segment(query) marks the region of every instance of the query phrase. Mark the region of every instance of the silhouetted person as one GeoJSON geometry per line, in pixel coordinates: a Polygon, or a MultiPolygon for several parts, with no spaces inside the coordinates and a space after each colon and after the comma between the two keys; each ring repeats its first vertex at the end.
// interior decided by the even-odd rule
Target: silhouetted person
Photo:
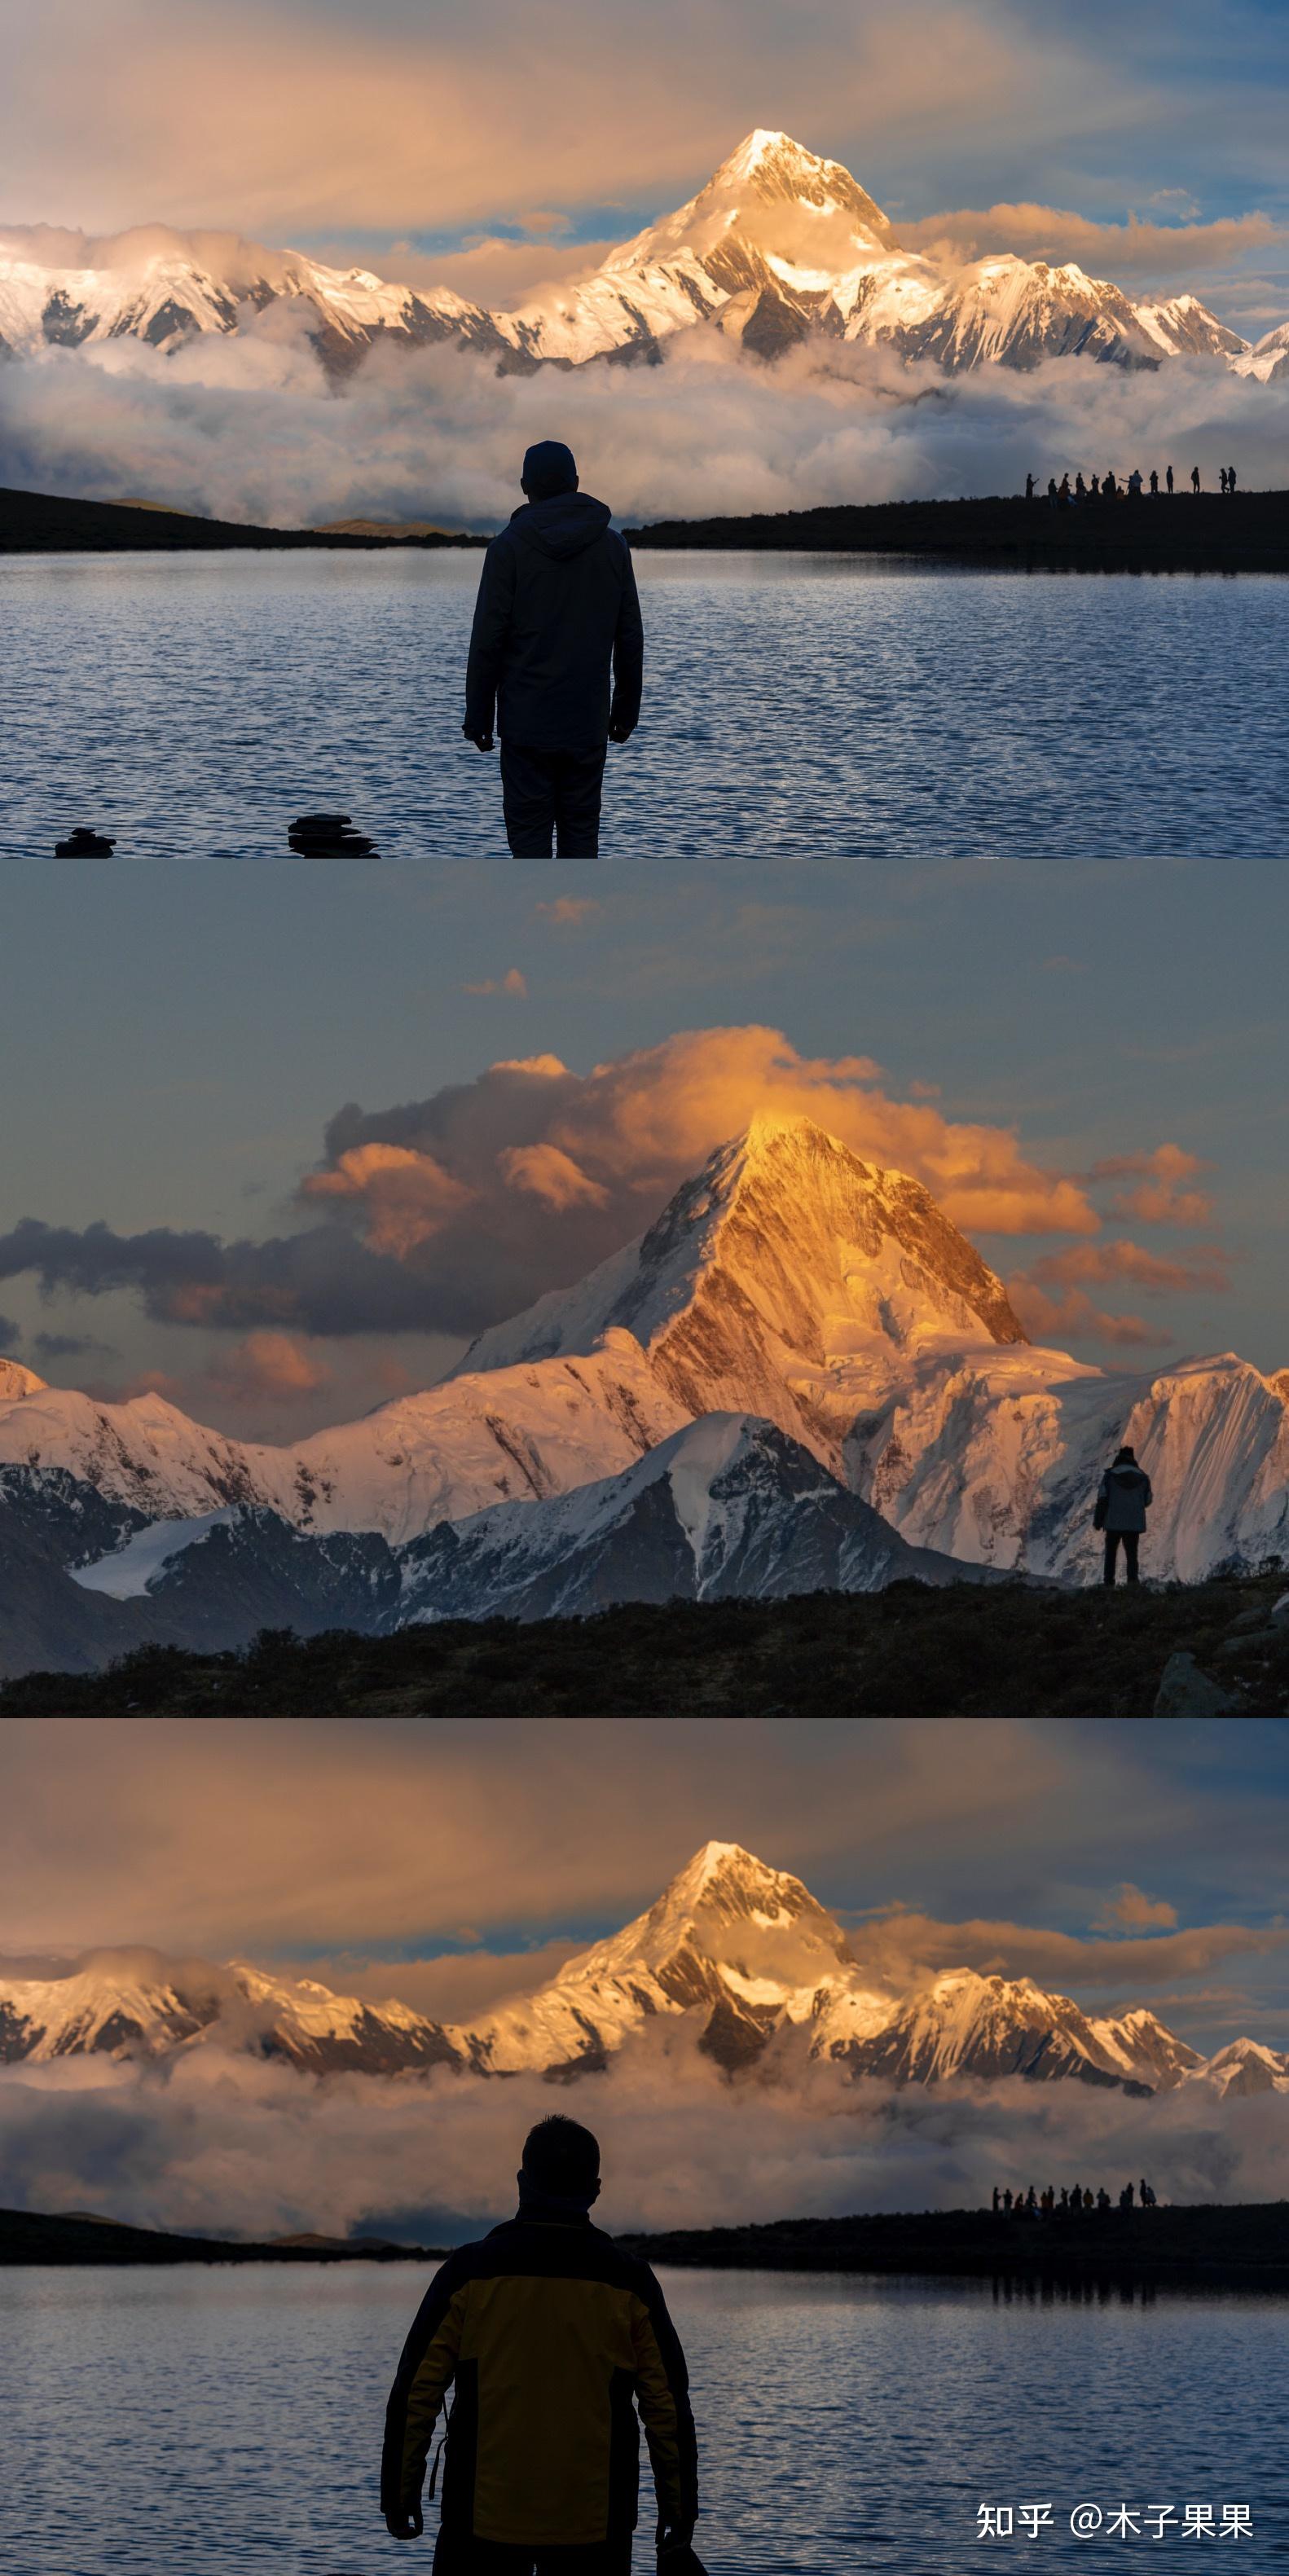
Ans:
{"type": "Polygon", "coordinates": [[[1003,2194],[1003,2205],[1005,2213],[1010,2216],[1013,2203],[1013,2195],[1011,2189],[1006,2187],[1003,2194]]]}
{"type": "Polygon", "coordinates": [[[1082,503],[1087,495],[1087,489],[1083,475],[1080,470],[1076,475],[1075,482],[1075,493],[1076,503],[1082,503]]]}
{"type": "Polygon", "coordinates": [[[1131,498],[1141,498],[1143,487],[1143,479],[1139,469],[1134,469],[1128,479],[1128,493],[1131,498]]]}
{"type": "Polygon", "coordinates": [[[1094,474],[1090,481],[1090,497],[1095,498],[1100,497],[1101,486],[1099,477],[1094,474]]]}
{"type": "Polygon", "coordinates": [[[1234,496],[1236,489],[1236,469],[1232,466],[1227,468],[1227,488],[1229,496],[1234,496]]]}
{"type": "Polygon", "coordinates": [[[1174,489],[1174,470],[1170,464],[1167,468],[1165,478],[1168,496],[1172,496],[1174,489]]]}
{"type": "Polygon", "coordinates": [[[1152,469],[1149,477],[1151,497],[1158,496],[1159,488],[1159,478],[1157,469],[1152,469]]]}
{"type": "Polygon", "coordinates": [[[1133,2208],[1135,2195],[1133,2182],[1129,2180],[1124,2189],[1123,2197],[1123,2205],[1129,2209],[1133,2208]]]}
{"type": "Polygon", "coordinates": [[[638,722],[642,685],[642,626],[630,550],[610,524],[609,506],[580,492],[573,454],[559,442],[545,441],[527,449],[521,478],[526,500],[487,549],[474,617],[467,673],[464,733],[482,751],[492,750],[494,728],[500,733],[503,804],[508,845],[514,857],[551,857],[554,833],[559,857],[596,857],[606,744],[626,742],[638,722]]]}
{"type": "Polygon", "coordinates": [[[660,2518],[660,2566],[684,2567],[697,2513],[696,2447],[683,2353],[651,2268],[590,2224],[589,2210],[600,2189],[598,2144],[590,2132],[563,2116],[541,2120],[524,2142],[517,2217],[451,2254],[436,2274],[405,2344],[387,2408],[381,2484],[382,2511],[392,2537],[410,2540],[422,2531],[422,2484],[436,2422],[450,2383],[456,2390],[448,2428],[436,2576],[617,2576],[629,2576],[638,2472],[637,2406],[644,2422],[660,2518]]]}
{"type": "Polygon", "coordinates": [[[1133,1446],[1121,1446],[1113,1462],[1101,1478],[1094,1515],[1094,1527],[1104,1533],[1104,1583],[1112,1587],[1116,1580],[1116,1564],[1120,1542],[1124,1548],[1126,1581],[1137,1583],[1139,1540],[1146,1527],[1146,1514],[1154,1498],[1149,1479],[1136,1462],[1133,1446]]]}
{"type": "Polygon", "coordinates": [[[1062,505],[1068,505],[1071,499],[1071,488],[1068,473],[1064,473],[1059,488],[1059,499],[1062,505]]]}
{"type": "Polygon", "coordinates": [[[1067,2209],[1069,2205],[1069,2196],[1068,2187],[1062,2186],[1060,2194],[1060,2207],[1063,2211],[1067,2209]]]}
{"type": "Polygon", "coordinates": [[[1196,466],[1192,469],[1191,478],[1192,491],[1195,496],[1199,496],[1201,489],[1200,469],[1196,466]]]}
{"type": "Polygon", "coordinates": [[[1058,500],[1058,488],[1054,475],[1049,480],[1047,488],[1047,498],[1050,506],[1056,507],[1058,500]]]}
{"type": "Polygon", "coordinates": [[[1098,2190],[1096,2197],[1096,2205],[1099,2211],[1109,2210],[1111,2206],[1111,2201],[1109,2193],[1103,2185],[1098,2190]]]}
{"type": "Polygon", "coordinates": [[[1104,496],[1111,498],[1117,497],[1117,486],[1112,469],[1104,475],[1102,483],[1102,491],[1104,496]]]}
{"type": "Polygon", "coordinates": [[[999,2187],[995,2185],[993,2188],[992,2199],[993,2214],[998,2215],[1000,2208],[1000,2202],[1001,2198],[999,2187]]]}
{"type": "Polygon", "coordinates": [[[1028,502],[1033,499],[1035,488],[1035,477],[1032,473],[1027,473],[1025,487],[1025,497],[1028,502]]]}

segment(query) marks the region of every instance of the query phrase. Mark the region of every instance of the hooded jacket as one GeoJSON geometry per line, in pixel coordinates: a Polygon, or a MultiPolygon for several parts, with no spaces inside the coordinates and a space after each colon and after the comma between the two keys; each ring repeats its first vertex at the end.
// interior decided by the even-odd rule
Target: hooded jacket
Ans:
{"type": "Polygon", "coordinates": [[[1133,1462],[1114,1463],[1102,1476],[1098,1494],[1099,1526],[1110,1532],[1145,1532],[1146,1514],[1153,1500],[1151,1484],[1144,1471],[1133,1462]]]}
{"type": "Polygon", "coordinates": [[[639,719],[644,639],[630,549],[611,525],[608,505],[576,490],[524,504],[487,548],[476,605],[467,669],[465,730],[493,732],[519,748],[590,751],[607,741],[611,721],[629,731],[639,719]]]}
{"type": "Polygon", "coordinates": [[[434,2427],[450,2383],[454,2391],[444,2466],[442,2526],[451,2535],[520,2547],[589,2546],[628,2536],[637,2523],[638,2407],[644,2422],[661,2516],[670,2525],[691,2529],[697,2509],[696,2447],[684,2357],[657,2281],[647,2264],[622,2250],[584,2215],[558,2220],[521,2215],[451,2254],[437,2273],[408,2336],[388,2403],[381,2483],[382,2512],[411,2512],[419,2501],[434,2427]]]}

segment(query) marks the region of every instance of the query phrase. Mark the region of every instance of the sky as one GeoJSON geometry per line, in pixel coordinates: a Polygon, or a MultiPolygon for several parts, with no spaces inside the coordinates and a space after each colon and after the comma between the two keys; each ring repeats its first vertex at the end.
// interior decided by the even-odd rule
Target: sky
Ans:
{"type": "MultiPolygon", "coordinates": [[[[656,0],[646,41],[628,0],[562,0],[536,14],[519,0],[482,0],[466,14],[442,0],[184,0],[123,0],[105,14],[86,0],[49,0],[8,50],[0,119],[0,251],[73,266],[101,257],[104,237],[156,224],[241,236],[505,308],[597,266],[609,248],[687,200],[756,125],[778,129],[849,166],[883,206],[905,246],[965,261],[989,250],[1075,263],[1136,295],[1193,292],[1251,340],[1289,317],[1289,198],[1283,150],[1289,19],[1277,0],[1150,0],[1126,13],[1101,0],[1061,13],[1047,0],[915,0],[897,12],[869,0],[656,0]]],[[[844,344],[761,367],[715,332],[681,334],[658,371],[592,366],[568,376],[507,377],[453,348],[375,351],[338,398],[295,311],[275,308],[175,354],[127,339],[47,352],[0,375],[0,483],[108,499],[130,495],[217,515],[305,526],[356,514],[490,529],[511,507],[515,457],[532,436],[557,434],[613,463],[613,503],[624,519],[1022,489],[1026,472],[1148,468],[1188,449],[1211,475],[1234,455],[1246,490],[1282,480],[1289,388],[1233,376],[1219,360],[1179,360],[1156,372],[1052,360],[1030,374],[990,367],[955,380],[844,344]]]]}
{"type": "Polygon", "coordinates": [[[657,0],[644,43],[638,9],[623,0],[559,0],[536,15],[517,0],[483,0],[465,16],[445,0],[210,1],[123,0],[106,15],[86,0],[51,0],[8,50],[5,108],[0,113],[0,224],[42,223],[103,233],[146,221],[217,227],[367,262],[386,273],[436,277],[498,303],[578,264],[691,194],[754,125],[777,127],[852,168],[910,239],[932,222],[956,240],[987,229],[992,247],[1045,248],[1132,283],[1176,277],[1179,261],[1226,311],[1283,319],[1289,203],[1282,146],[1287,23],[1276,0],[1149,0],[1127,13],[1102,0],[1060,13],[1046,0],[918,0],[896,13],[872,0],[657,0]]]}
{"type": "Polygon", "coordinates": [[[10,1110],[0,1134],[0,1347],[53,1382],[118,1396],[156,1386],[198,1419],[243,1436],[286,1441],[435,1379],[484,1326],[575,1279],[650,1222],[675,1187],[761,1107],[809,1114],[872,1159],[916,1171],[1004,1278],[1034,1337],[1110,1366],[1156,1369],[1189,1354],[1234,1349],[1268,1372],[1289,1365],[1283,1318],[1289,1058],[1280,967],[1289,933],[1289,878],[1280,863],[880,866],[858,871],[761,863],[596,876],[556,865],[522,886],[504,869],[338,871],[239,869],[235,907],[222,869],[163,865],[111,873],[11,867],[0,975],[0,1069],[10,1110]]]}
{"type": "MultiPolygon", "coordinates": [[[[1027,1976],[1101,2014],[1143,2003],[1206,2052],[1245,2032],[1279,2048],[1289,2043],[1289,1922],[1283,1907],[1289,1729],[1284,1722],[648,1721],[11,1721],[0,1832],[0,1975],[55,1973],[89,1951],[145,1945],[171,1960],[236,1957],[463,2020],[546,1979],[574,1951],[635,1917],[708,1838],[733,1841],[798,1876],[841,1923],[860,1962],[901,1990],[950,1965],[1027,1976]]],[[[1196,2091],[1143,2103],[1083,2086],[1001,2084],[950,2100],[934,2088],[842,2098],[828,2069],[779,2093],[732,2092],[682,2031],[662,2032],[576,2100],[607,2142],[607,2225],[983,2200],[991,2178],[1151,2170],[1167,2197],[1275,2197],[1287,2104],[1279,2096],[1223,2105],[1196,2091]]],[[[503,2212],[518,2137],[551,2103],[539,2079],[502,2085],[336,2076],[318,2084],[282,2066],[200,2052],[162,2077],[88,2060],[0,2071],[0,2129],[9,2192],[29,2206],[95,2206],[121,2216],[235,2228],[373,2224],[456,2230],[503,2212]]]]}

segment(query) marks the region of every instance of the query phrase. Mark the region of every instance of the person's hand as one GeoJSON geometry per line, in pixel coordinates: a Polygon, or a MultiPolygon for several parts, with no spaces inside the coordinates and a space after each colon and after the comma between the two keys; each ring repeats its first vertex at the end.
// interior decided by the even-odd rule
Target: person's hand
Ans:
{"type": "Polygon", "coordinates": [[[473,728],[468,725],[463,725],[463,732],[468,740],[482,753],[490,753],[494,747],[494,737],[492,731],[473,728]]]}
{"type": "Polygon", "coordinates": [[[609,740],[616,744],[623,744],[629,739],[634,729],[634,725],[624,723],[620,720],[611,720],[609,727],[609,740]]]}
{"type": "Polygon", "coordinates": [[[679,2525],[670,2525],[660,2534],[657,2544],[659,2566],[664,2565],[667,2558],[671,2553],[691,2546],[695,2526],[693,2522],[679,2525]]]}
{"type": "Polygon", "coordinates": [[[402,2509],[386,2514],[386,2527],[391,2536],[399,2540],[407,2540],[421,2536],[423,2529],[423,2516],[419,2502],[412,2509],[402,2509]]]}

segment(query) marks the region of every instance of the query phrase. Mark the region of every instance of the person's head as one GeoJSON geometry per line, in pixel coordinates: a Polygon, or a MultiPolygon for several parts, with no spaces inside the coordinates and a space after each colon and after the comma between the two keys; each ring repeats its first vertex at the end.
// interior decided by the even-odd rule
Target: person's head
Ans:
{"type": "Polygon", "coordinates": [[[575,460],[569,448],[559,441],[546,440],[530,446],[525,453],[521,478],[521,487],[529,501],[540,501],[578,490],[578,475],[575,460]]]}
{"type": "Polygon", "coordinates": [[[521,2199],[528,2195],[569,2203],[588,2209],[600,2193],[599,2143],[591,2132],[563,2115],[551,2115],[536,2124],[525,2140],[518,2179],[521,2199]]]}
{"type": "Polygon", "coordinates": [[[1114,1465],[1127,1464],[1135,1464],[1135,1448],[1130,1445],[1124,1445],[1119,1448],[1114,1461],[1114,1465]]]}

